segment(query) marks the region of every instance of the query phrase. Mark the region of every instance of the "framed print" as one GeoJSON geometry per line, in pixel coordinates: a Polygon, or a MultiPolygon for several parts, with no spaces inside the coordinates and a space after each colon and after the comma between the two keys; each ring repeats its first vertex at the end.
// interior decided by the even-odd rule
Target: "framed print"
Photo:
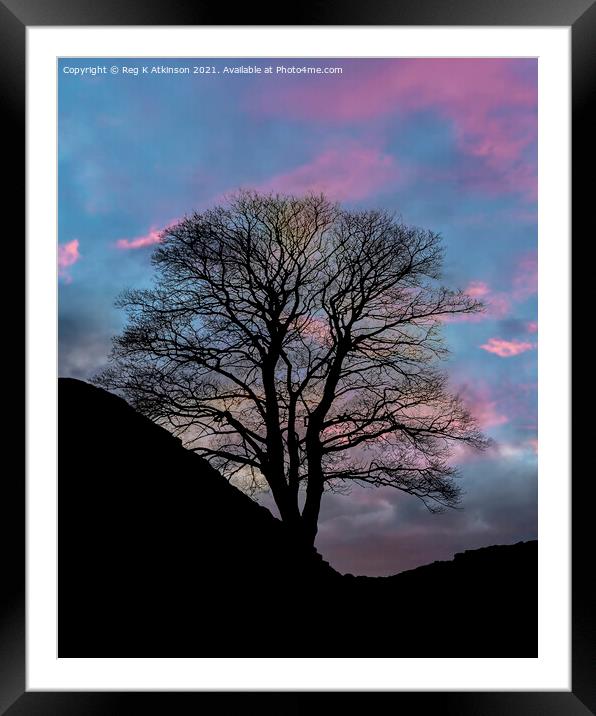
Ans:
{"type": "MultiPolygon", "coordinates": [[[[588,713],[596,708],[593,680],[594,646],[585,564],[587,484],[576,479],[571,503],[571,211],[576,232],[586,210],[586,184],[576,180],[571,202],[571,130],[574,177],[588,161],[595,10],[588,1],[564,8],[537,1],[515,9],[497,4],[440,4],[302,9],[297,17],[265,19],[241,9],[230,25],[213,6],[41,4],[14,1],[2,5],[5,93],[16,135],[26,105],[27,451],[26,486],[14,484],[12,596],[3,617],[2,705],[10,714],[103,712],[145,708],[149,699],[192,706],[206,692],[390,692],[400,706],[424,704],[453,713],[588,713]]],[[[11,176],[18,177],[23,155],[16,156],[11,176]]]]}

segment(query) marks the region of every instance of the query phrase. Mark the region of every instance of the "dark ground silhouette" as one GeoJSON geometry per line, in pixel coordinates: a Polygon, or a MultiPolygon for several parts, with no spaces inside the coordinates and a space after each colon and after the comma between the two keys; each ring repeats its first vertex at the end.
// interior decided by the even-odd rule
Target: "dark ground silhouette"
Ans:
{"type": "Polygon", "coordinates": [[[184,449],[176,438],[135,411],[121,398],[76,379],[59,379],[59,657],[201,657],[205,656],[442,657],[537,657],[537,542],[528,542],[464,552],[448,562],[438,562],[386,578],[341,576],[316,553],[294,545],[282,523],[227,481],[198,456],[184,449]]]}

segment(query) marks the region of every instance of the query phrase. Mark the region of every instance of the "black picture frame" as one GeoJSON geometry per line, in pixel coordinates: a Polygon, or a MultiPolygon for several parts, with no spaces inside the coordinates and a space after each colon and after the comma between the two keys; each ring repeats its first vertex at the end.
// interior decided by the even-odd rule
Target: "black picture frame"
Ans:
{"type": "MultiPolygon", "coordinates": [[[[0,42],[3,118],[7,125],[4,136],[5,177],[10,176],[3,192],[14,226],[10,241],[14,247],[23,225],[20,208],[25,209],[24,187],[26,26],[133,25],[298,25],[571,26],[572,36],[572,132],[573,228],[582,239],[581,226],[593,236],[593,224],[588,222],[594,184],[591,175],[594,154],[593,129],[596,124],[589,106],[589,98],[596,95],[596,4],[591,0],[400,0],[303,2],[272,12],[268,6],[245,3],[232,10],[226,3],[198,0],[21,0],[0,0],[0,42]]],[[[27,714],[81,714],[128,713],[147,709],[174,714],[198,707],[206,693],[64,692],[26,692],[25,671],[25,478],[14,469],[4,472],[2,521],[7,530],[3,543],[0,625],[0,712],[16,716],[27,714]]],[[[420,708],[443,714],[510,714],[564,714],[568,716],[596,713],[596,635],[589,545],[594,542],[589,515],[593,480],[587,473],[574,479],[572,507],[572,691],[568,692],[391,692],[394,706],[408,714],[420,708]]],[[[238,694],[226,693],[228,708],[246,708],[247,702],[238,703],[238,694]]],[[[293,703],[300,709],[301,697],[293,703]]]]}

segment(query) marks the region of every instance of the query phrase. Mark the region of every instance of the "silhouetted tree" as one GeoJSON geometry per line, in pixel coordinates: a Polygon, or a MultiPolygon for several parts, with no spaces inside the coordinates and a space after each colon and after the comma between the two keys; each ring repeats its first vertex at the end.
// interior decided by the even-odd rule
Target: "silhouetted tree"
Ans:
{"type": "Polygon", "coordinates": [[[443,255],[438,234],[403,224],[384,211],[348,211],[320,196],[292,197],[243,191],[232,197],[226,205],[193,214],[165,230],[152,258],[157,273],[153,290],[128,290],[117,303],[128,312],[128,326],[114,341],[110,367],[96,379],[102,386],[121,390],[136,409],[181,435],[189,448],[205,456],[229,477],[239,473],[267,482],[283,519],[312,544],[316,535],[321,498],[325,488],[357,482],[396,488],[421,499],[431,511],[458,504],[459,492],[449,460],[455,441],[480,448],[486,443],[473,420],[435,365],[445,351],[440,329],[447,317],[480,311],[481,305],[460,291],[450,291],[439,284],[443,255]],[[298,499],[303,485],[306,497],[298,499]]]}

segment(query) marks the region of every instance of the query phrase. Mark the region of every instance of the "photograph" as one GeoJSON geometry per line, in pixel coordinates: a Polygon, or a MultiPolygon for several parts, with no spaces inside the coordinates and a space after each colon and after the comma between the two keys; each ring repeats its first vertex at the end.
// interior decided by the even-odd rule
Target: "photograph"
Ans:
{"type": "Polygon", "coordinates": [[[57,58],[58,242],[58,657],[462,657],[537,658],[538,651],[538,62],[536,57],[230,58],[69,56],[57,58]]]}

